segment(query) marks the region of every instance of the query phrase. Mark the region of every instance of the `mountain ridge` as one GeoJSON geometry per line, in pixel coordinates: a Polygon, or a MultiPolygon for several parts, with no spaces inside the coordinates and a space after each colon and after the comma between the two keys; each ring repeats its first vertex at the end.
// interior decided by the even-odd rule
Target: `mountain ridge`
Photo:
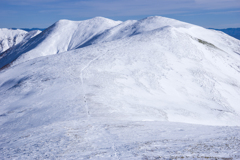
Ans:
{"type": "MultiPolygon", "coordinates": [[[[114,40],[132,36],[140,33],[144,33],[148,31],[152,31],[155,29],[161,29],[161,27],[171,27],[176,28],[180,31],[181,30],[186,33],[192,36],[191,29],[194,32],[201,32],[203,33],[207,31],[207,30],[201,27],[183,22],[163,17],[157,16],[152,16],[138,21],[134,20],[130,20],[125,22],[118,21],[114,21],[106,18],[100,17],[96,17],[92,19],[83,21],[60,20],[55,23],[39,35],[40,36],[37,41],[29,42],[26,47],[21,45],[14,48],[9,51],[11,53],[4,53],[7,55],[18,50],[15,58],[9,58],[11,59],[15,59],[20,56],[22,56],[17,60],[20,62],[13,62],[17,64],[36,57],[68,51],[75,48],[80,48],[88,46],[97,43],[101,43],[114,40]],[[93,27],[99,23],[99,31],[95,28],[96,33],[91,33],[91,29],[88,29],[88,31],[84,31],[84,27],[89,26],[93,27]],[[71,31],[67,36],[62,29],[68,25],[71,31]],[[81,29],[80,23],[84,23],[85,26],[81,29]],[[51,39],[55,33],[58,38],[51,39]],[[59,43],[57,48],[54,44],[50,45],[52,43],[59,43]],[[82,37],[77,41],[75,36],[82,37]],[[105,28],[100,29],[104,24],[105,28]],[[53,34],[52,36],[48,36],[48,34],[53,34]],[[44,52],[41,48],[45,48],[44,52]],[[61,40],[61,35],[64,41],[61,40]],[[199,31],[194,31],[194,29],[198,30],[199,31]],[[147,26],[149,28],[143,28],[147,26]],[[59,29],[62,31],[57,31],[59,29]],[[47,39],[44,38],[47,37],[47,39]]],[[[208,31],[209,35],[205,34],[205,36],[197,35],[196,39],[203,41],[206,36],[208,37],[213,33],[208,31]]],[[[0,59],[1,64],[0,68],[10,63],[13,64],[7,60],[0,59]]],[[[217,47],[221,48],[222,44],[217,47]]],[[[219,40],[215,40],[212,42],[216,42],[219,40]]],[[[64,29],[67,30],[67,28],[64,29]]]]}

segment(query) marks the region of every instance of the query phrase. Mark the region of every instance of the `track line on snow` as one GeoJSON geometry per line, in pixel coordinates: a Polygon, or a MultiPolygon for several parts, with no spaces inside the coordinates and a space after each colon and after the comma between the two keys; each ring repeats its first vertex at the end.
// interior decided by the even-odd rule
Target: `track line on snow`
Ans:
{"type": "Polygon", "coordinates": [[[101,54],[103,55],[100,55],[91,60],[81,69],[80,76],[82,86],[83,90],[84,100],[87,117],[87,119],[88,121],[90,116],[89,109],[86,96],[86,92],[84,86],[83,74],[84,70],[88,68],[92,62],[96,61],[97,59],[105,55],[106,54],[101,54]]]}
{"type": "Polygon", "coordinates": [[[118,156],[118,152],[115,146],[115,144],[116,143],[112,142],[112,149],[114,152],[114,156],[118,159],[116,160],[120,160],[120,157],[118,156]]]}

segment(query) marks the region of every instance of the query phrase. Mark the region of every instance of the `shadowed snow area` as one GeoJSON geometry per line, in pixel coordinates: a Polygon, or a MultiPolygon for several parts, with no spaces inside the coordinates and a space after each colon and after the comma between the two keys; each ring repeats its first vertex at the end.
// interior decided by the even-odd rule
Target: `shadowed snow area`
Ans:
{"type": "Polygon", "coordinates": [[[131,20],[123,22],[98,17],[89,20],[76,22],[67,20],[61,20],[36,36],[7,50],[0,59],[0,114],[0,159],[142,159],[172,159],[176,158],[191,159],[208,159],[240,158],[240,66],[240,41],[233,38],[221,32],[210,30],[197,26],[175,20],[162,17],[149,17],[140,21],[131,20]]]}

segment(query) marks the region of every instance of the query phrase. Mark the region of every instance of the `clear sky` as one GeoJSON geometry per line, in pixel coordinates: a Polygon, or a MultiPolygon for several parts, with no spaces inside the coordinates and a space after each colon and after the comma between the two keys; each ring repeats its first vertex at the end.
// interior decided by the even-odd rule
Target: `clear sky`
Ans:
{"type": "Polygon", "coordinates": [[[208,28],[233,28],[240,27],[240,0],[0,0],[0,28],[46,28],[60,19],[66,19],[79,21],[99,16],[101,16],[115,20],[120,20],[124,21],[130,19],[141,19],[149,16],[153,16],[157,15],[176,19],[208,28]]]}

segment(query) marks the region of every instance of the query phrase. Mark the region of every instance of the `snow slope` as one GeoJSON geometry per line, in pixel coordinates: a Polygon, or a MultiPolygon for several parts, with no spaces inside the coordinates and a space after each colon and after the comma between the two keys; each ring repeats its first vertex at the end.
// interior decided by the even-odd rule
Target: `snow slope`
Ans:
{"type": "MultiPolygon", "coordinates": [[[[188,159],[197,158],[240,158],[240,137],[239,133],[240,117],[240,81],[240,41],[233,38],[221,32],[205,29],[201,27],[162,17],[150,17],[137,21],[116,22],[103,18],[97,18],[82,22],[60,21],[22,46],[16,46],[11,54],[18,54],[19,58],[15,61],[13,65],[0,71],[0,140],[0,154],[2,159],[62,159],[144,159],[171,158],[175,157],[188,159]],[[83,31],[76,26],[78,32],[75,37],[72,30],[65,30],[76,23],[88,25],[83,31]],[[105,21],[110,23],[110,27],[105,27],[105,21]],[[59,27],[66,26],[63,30],[57,27],[60,22],[59,27]]],[[[13,58],[7,54],[7,58],[13,58]]],[[[12,62],[15,58],[8,60],[12,62]]]]}

